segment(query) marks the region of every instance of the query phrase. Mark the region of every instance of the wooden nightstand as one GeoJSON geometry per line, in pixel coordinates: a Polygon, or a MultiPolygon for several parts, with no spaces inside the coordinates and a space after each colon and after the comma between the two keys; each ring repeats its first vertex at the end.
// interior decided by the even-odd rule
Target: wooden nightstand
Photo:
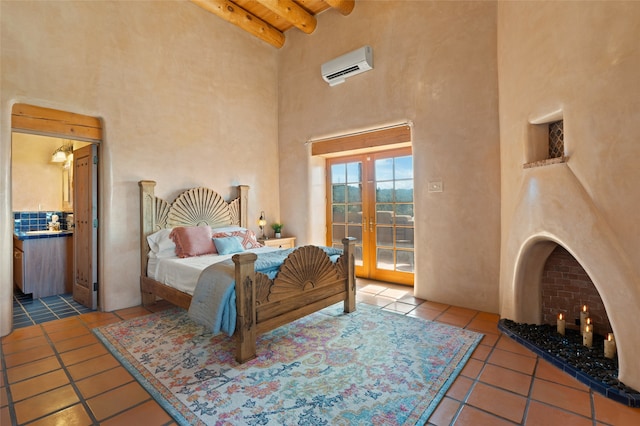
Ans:
{"type": "Polygon", "coordinates": [[[295,247],[295,237],[283,237],[279,238],[258,239],[259,242],[264,245],[269,247],[282,248],[282,249],[293,248],[295,247]]]}

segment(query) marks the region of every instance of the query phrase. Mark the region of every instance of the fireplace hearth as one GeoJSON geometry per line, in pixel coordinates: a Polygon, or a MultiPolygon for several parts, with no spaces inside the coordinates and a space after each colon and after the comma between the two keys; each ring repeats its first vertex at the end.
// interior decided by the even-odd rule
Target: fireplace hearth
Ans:
{"type": "Polygon", "coordinates": [[[499,320],[498,328],[508,336],[597,392],[611,399],[632,407],[640,407],[640,392],[627,386],[618,379],[618,365],[617,356],[612,359],[604,357],[604,337],[594,334],[592,347],[583,346],[582,336],[579,330],[568,329],[564,336],[558,333],[555,326],[544,324],[540,325],[522,324],[506,319],[499,320]]]}

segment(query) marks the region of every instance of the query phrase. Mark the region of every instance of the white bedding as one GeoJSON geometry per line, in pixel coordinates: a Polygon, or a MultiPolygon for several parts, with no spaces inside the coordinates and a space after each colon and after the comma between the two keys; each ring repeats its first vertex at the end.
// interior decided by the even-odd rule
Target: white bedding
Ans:
{"type": "MultiPolygon", "coordinates": [[[[214,254],[183,258],[174,257],[164,258],[148,257],[147,274],[150,278],[183,292],[193,295],[200,273],[207,267],[215,263],[229,259],[234,255],[223,255],[214,254]]],[[[280,249],[266,246],[260,248],[250,249],[245,251],[256,253],[261,253],[275,251],[280,249]]]]}

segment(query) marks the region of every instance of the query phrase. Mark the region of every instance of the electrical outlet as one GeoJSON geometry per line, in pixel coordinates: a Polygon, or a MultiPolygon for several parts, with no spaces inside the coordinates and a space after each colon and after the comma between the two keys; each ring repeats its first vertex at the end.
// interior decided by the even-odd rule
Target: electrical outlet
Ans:
{"type": "Polygon", "coordinates": [[[443,185],[442,181],[430,181],[428,184],[428,192],[443,192],[443,185]]]}

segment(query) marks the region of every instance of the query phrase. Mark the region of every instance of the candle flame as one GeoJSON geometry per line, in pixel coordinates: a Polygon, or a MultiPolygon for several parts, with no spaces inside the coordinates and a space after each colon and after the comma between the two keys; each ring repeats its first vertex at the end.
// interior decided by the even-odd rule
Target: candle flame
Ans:
{"type": "Polygon", "coordinates": [[[561,312],[558,317],[561,321],[563,319],[563,315],[561,312]]]}
{"type": "Polygon", "coordinates": [[[588,325],[592,323],[590,322],[592,322],[590,317],[589,316],[586,320],[586,324],[588,324],[588,325]]]}
{"type": "Polygon", "coordinates": [[[582,310],[583,312],[587,312],[587,305],[583,305],[582,310]]]}
{"type": "Polygon", "coordinates": [[[609,341],[613,341],[613,333],[608,333],[607,340],[609,341]]]}
{"type": "Polygon", "coordinates": [[[588,333],[591,331],[590,328],[589,324],[588,326],[587,324],[585,327],[585,332],[588,333]]]}

